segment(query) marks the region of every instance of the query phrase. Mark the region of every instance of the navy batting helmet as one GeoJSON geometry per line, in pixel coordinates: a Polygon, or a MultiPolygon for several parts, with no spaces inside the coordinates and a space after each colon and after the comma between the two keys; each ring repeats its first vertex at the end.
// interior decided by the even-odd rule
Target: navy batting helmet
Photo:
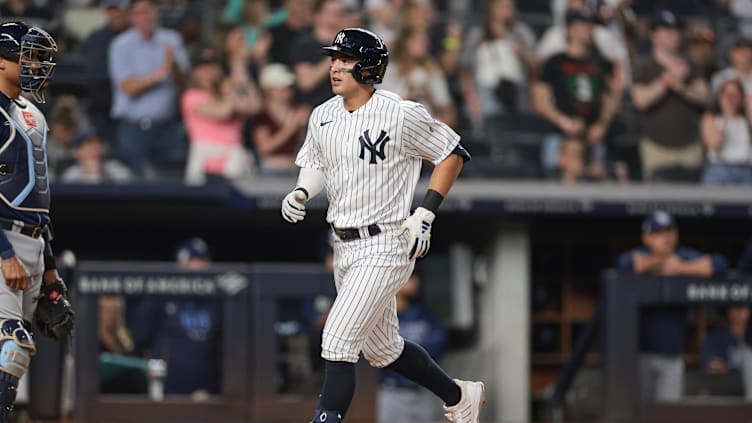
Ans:
{"type": "Polygon", "coordinates": [[[30,27],[22,22],[7,22],[0,25],[0,57],[17,62],[20,67],[20,82],[22,91],[32,96],[36,102],[44,103],[44,96],[42,90],[45,86],[47,81],[53,74],[55,66],[53,54],[57,51],[57,46],[53,38],[45,31],[37,27],[30,27]]]}
{"type": "Polygon", "coordinates": [[[322,47],[322,53],[329,56],[339,54],[359,60],[352,69],[353,76],[359,83],[368,84],[382,83],[388,62],[388,51],[383,41],[377,35],[370,31],[359,28],[348,28],[340,31],[336,36],[331,46],[322,47]]]}

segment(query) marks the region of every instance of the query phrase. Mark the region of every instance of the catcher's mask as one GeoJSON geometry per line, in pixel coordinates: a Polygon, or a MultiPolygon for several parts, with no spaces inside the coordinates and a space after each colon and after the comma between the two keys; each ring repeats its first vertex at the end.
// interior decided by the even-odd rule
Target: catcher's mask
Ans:
{"type": "Polygon", "coordinates": [[[38,103],[45,103],[44,95],[42,91],[46,86],[48,80],[54,72],[55,67],[54,54],[57,50],[56,42],[47,32],[38,27],[30,27],[22,22],[7,22],[0,25],[0,54],[3,58],[17,62],[20,67],[20,85],[23,93],[29,96],[38,103]]]}

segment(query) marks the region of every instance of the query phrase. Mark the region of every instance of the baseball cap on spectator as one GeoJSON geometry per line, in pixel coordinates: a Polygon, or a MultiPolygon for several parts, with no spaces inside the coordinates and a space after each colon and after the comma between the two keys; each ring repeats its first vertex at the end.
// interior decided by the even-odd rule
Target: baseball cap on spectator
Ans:
{"type": "Polygon", "coordinates": [[[596,23],[596,18],[594,14],[587,8],[581,8],[579,9],[571,10],[567,11],[565,20],[567,25],[577,22],[592,23],[596,23]]]}
{"type": "Polygon", "coordinates": [[[732,48],[746,47],[747,48],[752,49],[752,39],[748,38],[749,37],[739,36],[741,37],[737,37],[731,45],[732,48]]]}
{"type": "Polygon", "coordinates": [[[208,260],[211,258],[208,245],[203,239],[196,237],[183,241],[177,245],[175,255],[175,259],[180,263],[185,263],[192,259],[201,259],[208,260]]]}
{"type": "Polygon", "coordinates": [[[196,54],[194,56],[191,61],[192,66],[195,67],[206,64],[219,64],[221,61],[219,56],[215,50],[211,48],[203,48],[196,54]]]}
{"type": "Polygon", "coordinates": [[[283,88],[292,86],[295,81],[295,77],[284,64],[276,63],[272,63],[263,67],[260,73],[259,80],[259,85],[263,88],[283,88]]]}
{"type": "Polygon", "coordinates": [[[672,215],[662,210],[656,210],[647,216],[643,222],[642,227],[642,233],[653,233],[676,227],[675,221],[672,215]]]}
{"type": "Polygon", "coordinates": [[[707,43],[711,44],[715,43],[716,38],[715,33],[713,30],[706,26],[693,26],[688,32],[687,37],[687,41],[694,43],[707,43]]]}
{"type": "Polygon", "coordinates": [[[679,20],[671,11],[664,10],[659,12],[653,16],[650,23],[650,27],[653,31],[660,28],[674,29],[678,30],[681,26],[679,20]]]}
{"type": "Polygon", "coordinates": [[[87,127],[78,131],[74,137],[72,141],[72,145],[75,149],[80,146],[85,142],[90,140],[94,138],[99,138],[99,135],[94,127],[87,127]]]}
{"type": "Polygon", "coordinates": [[[130,4],[130,0],[102,0],[100,3],[101,6],[105,8],[115,7],[116,8],[128,8],[130,4]]]}

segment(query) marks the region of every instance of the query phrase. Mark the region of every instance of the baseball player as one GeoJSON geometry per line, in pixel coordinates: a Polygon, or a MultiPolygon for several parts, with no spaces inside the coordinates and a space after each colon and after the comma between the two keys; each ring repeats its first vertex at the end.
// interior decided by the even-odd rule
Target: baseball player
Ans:
{"type": "Polygon", "coordinates": [[[0,200],[0,267],[2,278],[0,285],[0,423],[9,423],[18,382],[25,372],[36,349],[31,333],[32,318],[38,329],[46,335],[59,339],[69,334],[73,326],[73,312],[65,296],[66,289],[57,272],[49,243],[49,214],[50,194],[48,186],[45,145],[48,128],[43,114],[22,93],[39,102],[44,102],[43,90],[54,69],[53,53],[57,51],[56,43],[45,30],[18,22],[0,23],[0,200]]]}
{"type": "Polygon", "coordinates": [[[355,365],[361,352],[373,367],[391,369],[433,392],[443,400],[445,414],[451,422],[477,422],[485,398],[484,383],[452,380],[419,345],[405,340],[399,335],[395,295],[413,271],[416,258],[423,257],[429,249],[431,228],[437,210],[470,155],[459,143],[459,136],[444,124],[433,119],[422,105],[402,99],[394,93],[373,88],[383,79],[388,61],[388,50],[378,36],[366,30],[350,27],[339,32],[331,46],[323,47],[322,53],[331,57],[330,80],[335,96],[314,109],[309,120],[306,138],[296,160],[300,170],[296,188],[283,199],[281,213],[286,222],[295,223],[305,218],[305,203],[325,188],[329,205],[327,219],[334,232],[334,274],[338,294],[323,329],[322,357],[325,361],[325,379],[313,422],[341,421],[348,409],[355,387],[355,365]],[[423,203],[410,215],[410,209],[423,158],[436,164],[423,203]]]}

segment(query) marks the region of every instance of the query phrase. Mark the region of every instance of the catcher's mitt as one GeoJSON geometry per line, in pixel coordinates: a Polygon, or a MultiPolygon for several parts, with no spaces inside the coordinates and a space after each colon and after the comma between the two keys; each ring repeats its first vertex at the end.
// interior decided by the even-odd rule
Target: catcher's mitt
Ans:
{"type": "Polygon", "coordinates": [[[51,284],[42,284],[39,295],[35,298],[37,305],[34,314],[34,324],[43,335],[56,340],[61,340],[72,334],[74,326],[74,312],[70,302],[66,299],[67,289],[63,280],[59,279],[51,284]]]}

